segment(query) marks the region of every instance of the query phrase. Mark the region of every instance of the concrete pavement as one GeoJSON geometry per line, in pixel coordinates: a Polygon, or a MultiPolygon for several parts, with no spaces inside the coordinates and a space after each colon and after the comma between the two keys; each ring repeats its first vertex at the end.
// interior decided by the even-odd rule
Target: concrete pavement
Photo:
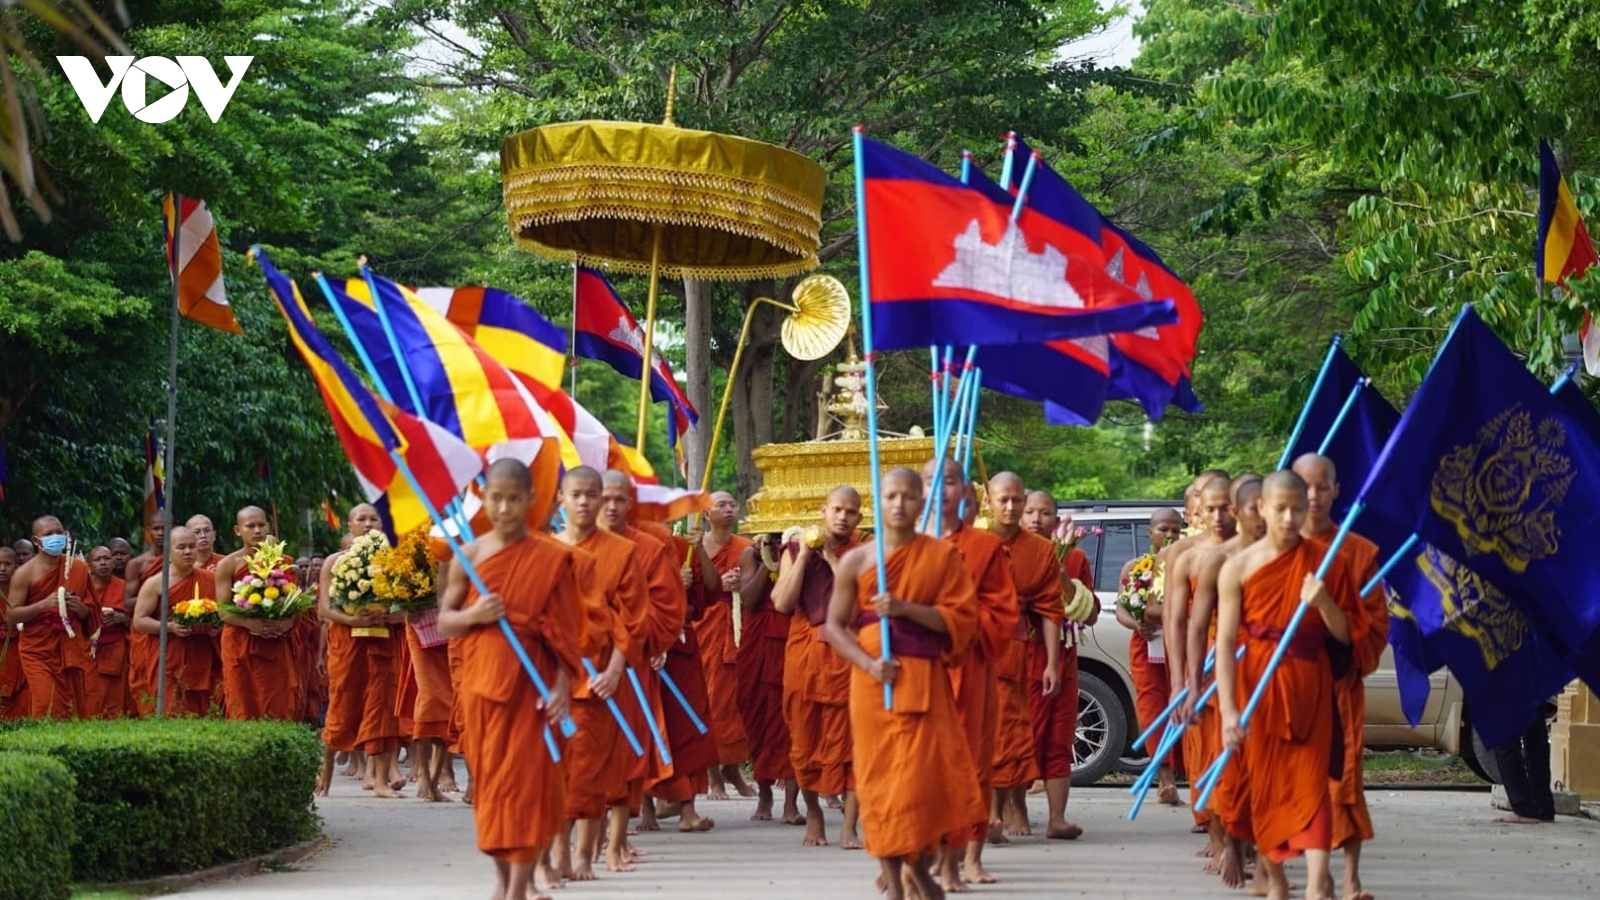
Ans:
{"type": "MultiPolygon", "coordinates": [[[[1490,824],[1497,815],[1486,792],[1374,791],[1368,794],[1379,839],[1363,855],[1364,886],[1379,898],[1582,897],[1600,893],[1600,822],[1564,816],[1553,825],[1509,826],[1490,824]]],[[[489,862],[475,850],[471,810],[460,803],[428,804],[411,799],[384,801],[365,796],[353,779],[338,776],[331,797],[318,803],[333,846],[293,869],[184,891],[185,897],[263,900],[365,900],[371,898],[450,900],[486,898],[493,886],[489,862]]],[[[873,898],[876,864],[862,853],[800,846],[801,828],[749,821],[751,799],[714,803],[701,799],[699,809],[717,820],[717,828],[709,834],[679,835],[672,820],[663,823],[668,830],[636,839],[648,856],[636,872],[612,875],[557,892],[563,900],[616,900],[645,896],[670,900],[707,897],[777,900],[873,898]]],[[[1128,796],[1123,787],[1074,790],[1070,816],[1088,830],[1084,838],[1071,844],[1027,837],[986,851],[985,862],[1003,882],[976,889],[975,896],[993,898],[1216,898],[1236,895],[1201,873],[1193,854],[1203,840],[1188,833],[1188,810],[1146,806],[1136,822],[1127,822],[1128,796]]],[[[1035,796],[1031,812],[1036,828],[1043,818],[1042,797],[1035,796]]],[[[838,813],[829,811],[829,837],[837,838],[838,813]]],[[[1292,863],[1291,876],[1303,885],[1303,869],[1292,863]]]]}

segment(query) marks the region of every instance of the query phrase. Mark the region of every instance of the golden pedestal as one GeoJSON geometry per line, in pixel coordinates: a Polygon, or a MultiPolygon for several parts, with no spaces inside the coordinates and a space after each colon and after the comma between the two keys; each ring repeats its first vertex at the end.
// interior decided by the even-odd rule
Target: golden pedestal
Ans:
{"type": "MultiPolygon", "coordinates": [[[[751,457],[762,474],[762,489],[746,501],[747,517],[741,522],[740,531],[745,534],[780,533],[790,527],[820,524],[820,512],[829,491],[840,484],[854,487],[861,493],[863,518],[860,527],[865,530],[874,526],[869,445],[866,440],[826,440],[793,444],[771,444],[756,448],[751,457]]],[[[912,438],[884,438],[879,441],[879,461],[882,472],[902,466],[918,471],[933,455],[933,440],[928,437],[912,438]]]]}
{"type": "Polygon", "coordinates": [[[1552,783],[1587,800],[1600,799],[1600,701],[1592,690],[1579,681],[1573,681],[1557,699],[1557,718],[1550,732],[1552,783]]]}

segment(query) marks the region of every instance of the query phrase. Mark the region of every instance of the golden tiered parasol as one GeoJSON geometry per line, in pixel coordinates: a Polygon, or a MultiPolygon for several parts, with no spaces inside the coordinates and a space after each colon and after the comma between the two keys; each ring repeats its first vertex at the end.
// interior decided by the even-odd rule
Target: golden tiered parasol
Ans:
{"type": "MultiPolygon", "coordinates": [[[[798,275],[816,267],[826,173],[813,159],[783,148],[734,136],[675,127],[671,118],[676,72],[669,81],[666,116],[663,125],[605,121],[579,121],[539,127],[508,137],[502,147],[503,194],[511,230],[517,244],[546,258],[650,275],[642,357],[652,361],[656,298],[661,275],[724,281],[798,275]]],[[[643,452],[650,379],[642,376],[636,448],[643,452]]]]}

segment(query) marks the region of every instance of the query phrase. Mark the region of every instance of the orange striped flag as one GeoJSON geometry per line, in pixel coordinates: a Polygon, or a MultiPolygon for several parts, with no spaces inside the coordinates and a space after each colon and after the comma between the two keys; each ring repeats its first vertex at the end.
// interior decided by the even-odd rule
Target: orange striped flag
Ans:
{"type": "Polygon", "coordinates": [[[225,332],[243,334],[225,297],[221,252],[214,221],[204,202],[168,193],[163,200],[166,249],[170,272],[176,283],[180,314],[193,320],[225,332]],[[174,208],[181,209],[181,226],[174,208]]]}

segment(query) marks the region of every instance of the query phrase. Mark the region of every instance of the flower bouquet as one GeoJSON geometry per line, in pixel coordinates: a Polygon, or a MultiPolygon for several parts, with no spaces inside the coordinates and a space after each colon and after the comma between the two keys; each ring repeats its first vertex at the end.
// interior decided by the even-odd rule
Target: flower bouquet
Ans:
{"type": "MultiPolygon", "coordinates": [[[[329,593],[329,603],[349,616],[365,612],[389,614],[389,605],[374,592],[374,580],[379,570],[376,560],[377,554],[389,547],[388,540],[382,532],[373,531],[354,539],[350,548],[338,559],[332,570],[329,593]]],[[[352,635],[359,637],[388,637],[388,629],[383,626],[352,628],[352,635]]]]}
{"type": "Polygon", "coordinates": [[[227,615],[266,619],[284,619],[291,618],[310,606],[312,595],[295,583],[295,569],[293,561],[285,552],[286,542],[266,539],[245,562],[245,572],[233,586],[231,602],[224,607],[227,615]]]}
{"type": "Polygon", "coordinates": [[[426,530],[420,528],[402,536],[397,546],[381,548],[373,557],[374,568],[371,575],[372,591],[379,602],[387,604],[385,612],[393,613],[425,611],[437,607],[437,564],[431,551],[426,530]]]}
{"type": "Polygon", "coordinates": [[[1119,585],[1118,603],[1135,621],[1144,622],[1146,609],[1158,596],[1156,586],[1156,557],[1152,554],[1145,554],[1137,559],[1119,585]]]}
{"type": "Polygon", "coordinates": [[[1060,521],[1052,536],[1052,541],[1056,558],[1059,563],[1088,536],[1093,535],[1098,537],[1103,534],[1103,529],[1098,526],[1091,528],[1074,525],[1072,519],[1069,515],[1060,521]]]}
{"type": "Polygon", "coordinates": [[[199,597],[197,586],[195,595],[192,599],[179,601],[171,605],[169,612],[169,623],[189,628],[192,634],[209,634],[221,625],[221,618],[216,601],[212,599],[199,597]]]}

